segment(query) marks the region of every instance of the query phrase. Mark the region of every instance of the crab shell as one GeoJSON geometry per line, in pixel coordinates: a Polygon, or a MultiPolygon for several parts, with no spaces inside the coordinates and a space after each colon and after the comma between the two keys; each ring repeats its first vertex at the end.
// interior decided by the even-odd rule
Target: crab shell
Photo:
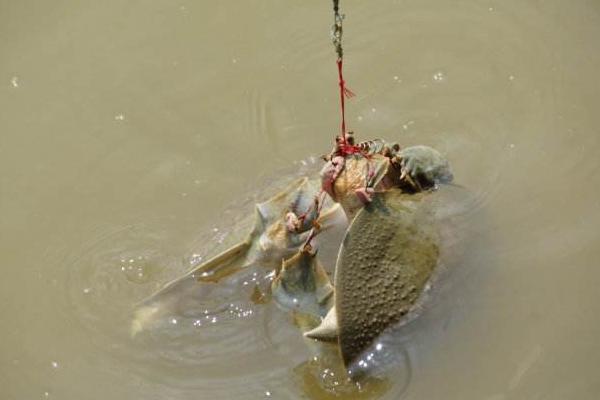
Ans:
{"type": "MultiPolygon", "coordinates": [[[[350,220],[365,204],[364,200],[356,193],[367,188],[374,192],[380,192],[393,188],[398,188],[406,192],[413,193],[434,188],[438,185],[452,183],[453,175],[448,160],[436,150],[428,146],[419,145],[407,147],[388,156],[379,153],[359,154],[351,154],[344,157],[339,156],[326,163],[320,174],[323,188],[335,202],[339,202],[350,220]]],[[[384,143],[380,146],[386,147],[384,143]]]]}
{"type": "Polygon", "coordinates": [[[429,190],[422,191],[406,190],[407,182],[400,177],[407,173],[418,186],[411,189],[434,188],[440,183],[447,183],[453,180],[448,161],[436,150],[426,146],[414,146],[402,150],[395,155],[396,162],[377,153],[369,156],[351,155],[345,158],[344,167],[332,184],[327,180],[331,178],[332,165],[328,163],[321,172],[324,188],[330,185],[333,199],[341,204],[348,217],[353,216],[339,251],[335,269],[335,304],[317,327],[304,333],[306,337],[328,341],[337,339],[344,364],[349,367],[372,343],[385,329],[399,322],[413,309],[438,263],[440,238],[438,231],[439,225],[436,219],[436,209],[440,204],[438,192],[429,190]],[[373,200],[365,205],[358,198],[356,191],[369,185],[374,188],[373,200]]]}
{"type": "Polygon", "coordinates": [[[430,198],[436,194],[425,192],[411,195],[403,193],[396,188],[378,195],[356,215],[349,228],[342,244],[336,265],[335,282],[336,293],[335,304],[339,346],[344,364],[349,367],[360,355],[385,329],[397,323],[412,310],[439,261],[439,237],[430,198]]]}
{"type": "Polygon", "coordinates": [[[356,194],[357,190],[363,189],[368,186],[372,187],[375,191],[387,189],[386,183],[383,179],[388,173],[390,163],[388,158],[379,154],[374,154],[367,157],[356,154],[345,156],[343,168],[337,177],[332,176],[336,168],[331,161],[324,166],[320,173],[324,190],[326,190],[332,199],[340,204],[350,220],[354,214],[364,206],[360,199],[356,194]]]}

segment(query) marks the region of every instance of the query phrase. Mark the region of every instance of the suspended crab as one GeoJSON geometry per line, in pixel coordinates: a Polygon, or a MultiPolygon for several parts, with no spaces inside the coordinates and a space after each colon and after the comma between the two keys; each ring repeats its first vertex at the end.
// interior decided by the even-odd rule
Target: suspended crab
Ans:
{"type": "Polygon", "coordinates": [[[160,291],[141,303],[136,312],[132,326],[132,334],[141,331],[150,319],[160,314],[165,307],[167,295],[199,282],[214,282],[252,265],[262,265],[274,271],[270,295],[280,307],[308,317],[310,322],[303,324],[304,335],[309,338],[337,343],[344,363],[348,367],[389,326],[399,321],[412,309],[437,264],[439,255],[438,238],[435,222],[436,191],[429,190],[452,180],[449,164],[436,150],[425,146],[402,148],[377,140],[355,144],[351,135],[346,142],[338,139],[321,172],[321,189],[306,178],[296,182],[266,202],[257,204],[254,227],[243,241],[197,267],[182,277],[168,284],[160,291]],[[339,249],[333,283],[317,257],[318,239],[331,227],[344,226],[351,220],[339,249]]]}

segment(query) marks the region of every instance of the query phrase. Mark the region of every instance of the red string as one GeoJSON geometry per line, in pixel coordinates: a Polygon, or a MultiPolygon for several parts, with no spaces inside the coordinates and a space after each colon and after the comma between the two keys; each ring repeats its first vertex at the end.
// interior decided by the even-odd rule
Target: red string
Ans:
{"type": "Polygon", "coordinates": [[[363,151],[358,147],[359,146],[346,144],[346,145],[343,146],[342,151],[344,155],[359,154],[363,154],[363,151]]]}
{"type": "Polygon", "coordinates": [[[342,120],[341,125],[341,132],[344,150],[347,154],[351,154],[356,152],[353,146],[348,145],[346,138],[345,111],[345,98],[350,98],[356,96],[353,92],[345,86],[345,82],[343,78],[342,68],[343,66],[343,61],[340,57],[337,61],[340,91],[341,113],[342,120]]]}

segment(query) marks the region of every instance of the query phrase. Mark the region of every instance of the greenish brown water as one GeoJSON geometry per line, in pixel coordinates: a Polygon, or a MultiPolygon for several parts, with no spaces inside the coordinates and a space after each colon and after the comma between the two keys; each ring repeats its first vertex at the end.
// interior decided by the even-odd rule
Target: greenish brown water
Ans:
{"type": "MultiPolygon", "coordinates": [[[[0,1],[0,264],[4,275],[0,282],[0,399],[326,399],[343,392],[323,369],[306,362],[313,356],[286,314],[274,307],[249,304],[239,282],[214,289],[213,306],[236,299],[230,311],[205,317],[202,310],[186,310],[160,328],[131,339],[128,331],[133,306],[165,282],[176,277],[238,232],[237,224],[253,201],[276,189],[288,177],[316,169],[315,159],[329,149],[338,125],[338,98],[334,54],[328,35],[332,17],[329,1],[284,2],[252,0],[242,2],[174,1],[0,1]]],[[[419,318],[381,340],[394,367],[384,371],[382,381],[341,398],[531,400],[596,399],[600,394],[600,370],[598,266],[600,107],[600,3],[591,0],[367,1],[341,1],[345,14],[346,80],[358,96],[348,104],[349,124],[360,138],[380,137],[406,144],[426,143],[445,153],[453,164],[455,179],[477,198],[468,215],[473,222],[462,262],[441,276],[419,318]]]]}

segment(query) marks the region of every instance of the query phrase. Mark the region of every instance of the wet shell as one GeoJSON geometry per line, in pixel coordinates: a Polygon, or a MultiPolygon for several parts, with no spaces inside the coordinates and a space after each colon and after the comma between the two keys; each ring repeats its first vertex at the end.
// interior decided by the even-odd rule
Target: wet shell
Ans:
{"type": "Polygon", "coordinates": [[[369,169],[373,171],[372,186],[376,188],[381,180],[387,173],[389,162],[387,158],[379,154],[375,154],[368,158],[361,155],[351,155],[346,157],[344,169],[336,180],[334,186],[334,190],[336,199],[342,206],[349,218],[363,206],[355,192],[358,189],[364,188],[367,184],[366,179],[369,169]]]}
{"type": "Polygon", "coordinates": [[[439,254],[438,237],[430,202],[422,201],[423,197],[433,195],[429,193],[407,195],[395,189],[376,196],[374,200],[357,214],[347,232],[337,260],[335,281],[337,318],[339,330],[339,345],[343,361],[346,366],[351,365],[372,342],[388,327],[400,321],[411,309],[419,297],[438,262],[439,254]]]}

